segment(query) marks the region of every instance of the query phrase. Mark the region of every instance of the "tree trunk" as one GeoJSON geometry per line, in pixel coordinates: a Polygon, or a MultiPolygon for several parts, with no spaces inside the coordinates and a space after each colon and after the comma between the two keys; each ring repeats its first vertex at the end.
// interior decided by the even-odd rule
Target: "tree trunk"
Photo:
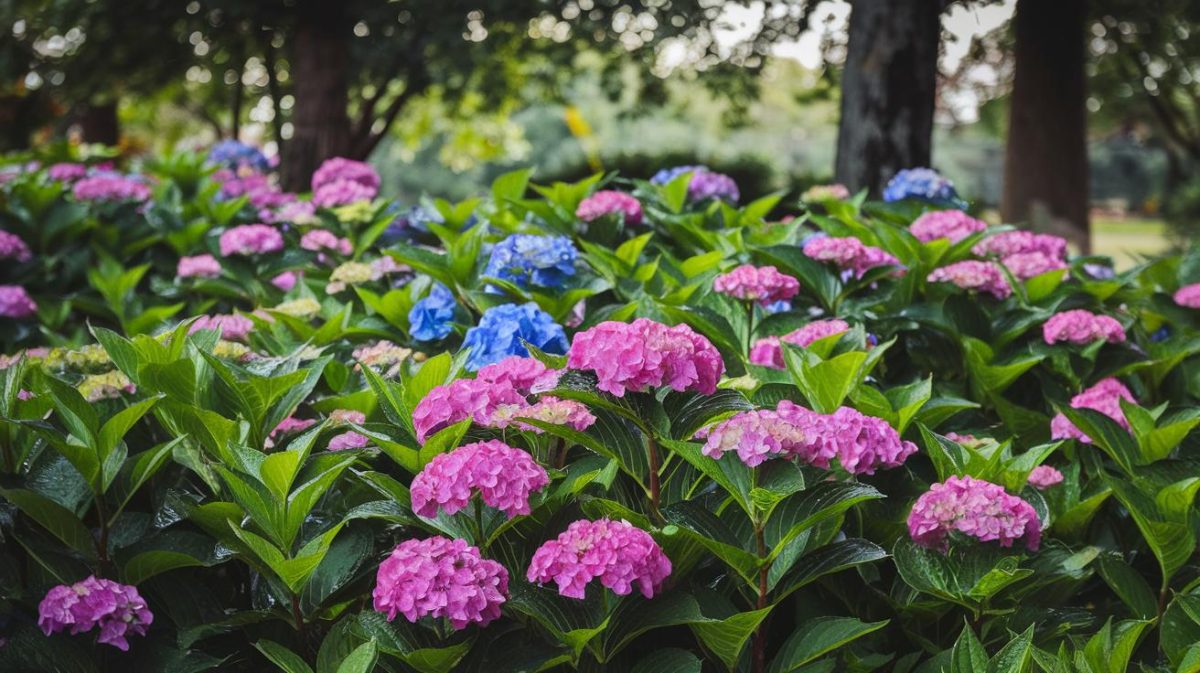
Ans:
{"type": "Polygon", "coordinates": [[[866,187],[875,195],[879,195],[888,181],[899,169],[930,164],[942,1],[938,0],[852,0],[847,58],[843,74],[835,178],[853,191],[866,187]]]}
{"type": "Polygon", "coordinates": [[[1086,105],[1085,56],[1086,0],[1018,0],[1015,19],[1015,74],[1011,103],[1001,210],[1005,222],[1028,222],[1066,237],[1087,254],[1090,250],[1088,213],[1089,193],[1086,105]]]}
{"type": "Polygon", "coordinates": [[[342,3],[323,0],[302,0],[296,7],[298,24],[292,44],[291,76],[295,100],[292,117],[293,134],[286,142],[281,175],[282,186],[289,191],[303,191],[308,188],[312,172],[326,159],[348,154],[350,146],[350,123],[347,112],[348,100],[349,30],[342,9],[342,3]]]}
{"type": "Polygon", "coordinates": [[[80,116],[79,122],[84,142],[115,146],[119,143],[119,124],[117,114],[117,102],[112,102],[87,105],[80,116]]]}

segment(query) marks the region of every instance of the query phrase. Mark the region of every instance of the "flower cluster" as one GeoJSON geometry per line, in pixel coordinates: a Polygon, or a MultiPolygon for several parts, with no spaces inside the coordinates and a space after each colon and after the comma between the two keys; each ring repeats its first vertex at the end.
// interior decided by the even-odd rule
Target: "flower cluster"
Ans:
{"type": "Polygon", "coordinates": [[[210,163],[233,170],[245,168],[264,173],[270,170],[270,163],[266,156],[258,149],[233,139],[226,139],[215,144],[210,148],[207,159],[210,163]]]}
{"type": "Polygon", "coordinates": [[[461,347],[469,352],[466,364],[468,370],[475,371],[487,365],[496,363],[512,355],[527,356],[529,352],[525,344],[529,343],[546,353],[563,355],[567,350],[567,339],[562,326],[554,322],[553,318],[531,302],[524,304],[505,304],[489,308],[483,313],[478,324],[467,331],[461,347]]]}
{"type": "Polygon", "coordinates": [[[1064,481],[1064,475],[1054,467],[1046,465],[1039,465],[1032,470],[1028,476],[1027,482],[1032,486],[1040,490],[1045,490],[1064,481]]]}
{"type": "Polygon", "coordinates": [[[677,391],[693,390],[705,394],[712,394],[724,369],[724,363],[718,351],[708,340],[684,324],[671,327],[641,317],[631,323],[607,321],[576,335],[568,353],[568,368],[594,371],[598,378],[598,388],[622,398],[626,391],[639,392],[666,385],[677,391]]]}
{"type": "Polygon", "coordinates": [[[776,411],[781,418],[798,426],[805,436],[805,442],[797,457],[809,464],[822,468],[828,468],[835,457],[843,469],[853,474],[874,474],[877,469],[891,469],[901,465],[918,450],[914,443],[900,439],[898,432],[882,419],[865,415],[850,407],[842,407],[831,414],[821,414],[797,405],[785,399],[778,404],[776,411]]]}
{"type": "Polygon", "coordinates": [[[377,191],[359,182],[348,180],[335,180],[324,185],[313,192],[312,202],[315,206],[323,208],[331,208],[369,201],[375,198],[377,191]]]}
{"type": "Polygon", "coordinates": [[[926,212],[915,220],[909,227],[909,232],[921,242],[926,243],[940,239],[948,239],[951,244],[956,243],[976,233],[986,230],[988,224],[975,218],[960,210],[943,210],[926,212]]]}
{"type": "Polygon", "coordinates": [[[643,221],[643,210],[640,202],[634,197],[623,192],[612,190],[600,190],[586,198],[580,203],[576,210],[576,217],[585,222],[591,222],[602,217],[613,215],[620,216],[625,224],[636,225],[643,221]]]}
{"type": "Polygon", "coordinates": [[[1174,302],[1179,305],[1188,308],[1200,308],[1200,283],[1182,286],[1174,293],[1173,298],[1174,302]]]}
{"type": "Polygon", "coordinates": [[[749,356],[752,364],[777,369],[786,369],[782,347],[783,341],[806,349],[814,342],[831,336],[849,331],[850,325],[841,319],[827,319],[814,321],[781,337],[766,337],[755,341],[751,348],[749,356]]]}
{"type": "Polygon", "coordinates": [[[998,540],[1003,547],[1011,547],[1014,542],[1023,539],[1030,551],[1037,551],[1041,537],[1041,523],[1036,512],[1031,505],[1019,497],[1008,494],[1001,486],[967,476],[950,476],[945,482],[932,485],[929,491],[919,497],[912,509],[907,522],[909,533],[915,543],[928,548],[948,551],[950,533],[959,533],[985,542],[998,540]]]}
{"type": "Polygon", "coordinates": [[[1017,230],[999,233],[983,240],[972,248],[973,253],[981,257],[987,257],[991,256],[1003,258],[1013,255],[1028,253],[1041,253],[1051,258],[1062,259],[1066,256],[1067,240],[1058,236],[1017,230]]]}
{"type": "Polygon", "coordinates": [[[478,549],[462,540],[436,536],[422,540],[409,539],[399,544],[379,566],[373,596],[374,610],[385,614],[390,622],[400,613],[413,624],[424,617],[447,618],[455,629],[462,629],[472,622],[484,626],[501,616],[500,606],[507,600],[509,574],[502,565],[492,560],[482,558],[478,549]]]}
{"type": "Polygon", "coordinates": [[[896,257],[879,248],[865,245],[858,239],[851,237],[839,238],[824,236],[810,238],[803,246],[803,254],[818,261],[834,263],[839,269],[851,272],[860,279],[868,270],[878,267],[891,265],[899,267],[900,263],[896,257]]]}
{"type": "Polygon", "coordinates": [[[672,572],[671,562],[650,535],[627,522],[603,519],[596,521],[580,520],[574,522],[554,540],[547,541],[534,554],[527,572],[527,580],[541,584],[554,580],[561,596],[584,599],[587,584],[597,577],[603,585],[619,595],[630,595],[635,583],[644,597],[651,598],[661,590],[663,582],[672,572]]]}
{"type": "Polygon", "coordinates": [[[891,202],[912,199],[924,201],[940,205],[952,205],[956,207],[963,205],[952,182],[942,176],[931,168],[912,168],[900,170],[886,185],[883,195],[884,201],[891,202]]]}
{"type": "Polygon", "coordinates": [[[7,259],[11,259],[20,262],[26,262],[32,259],[32,254],[29,248],[21,238],[14,234],[0,230],[0,260],[7,259]]]}
{"type": "Polygon", "coordinates": [[[838,183],[833,184],[821,185],[815,185],[807,189],[800,197],[803,202],[818,202],[844,200],[850,198],[851,195],[849,190],[845,185],[838,183]]]}
{"type": "Polygon", "coordinates": [[[284,241],[280,232],[273,227],[260,223],[233,227],[222,233],[219,239],[219,249],[222,256],[227,257],[235,255],[248,256],[279,252],[284,248],[284,241]]]}
{"type": "Polygon", "coordinates": [[[74,184],[72,191],[74,198],[79,201],[98,202],[145,202],[151,197],[151,191],[144,181],[136,177],[122,175],[117,173],[101,172],[81,179],[74,184]]]}
{"type": "Polygon", "coordinates": [[[1060,271],[1065,272],[1067,265],[1065,261],[1059,258],[1049,256],[1042,252],[1034,252],[1016,253],[1003,258],[999,261],[1016,279],[1025,280],[1053,271],[1060,271]]]}
{"type": "Polygon", "coordinates": [[[505,408],[509,418],[520,414],[507,407],[515,407],[522,410],[528,407],[527,395],[552,389],[558,380],[559,372],[547,369],[544,364],[533,358],[511,357],[481,368],[475,379],[458,379],[448,384],[435,387],[417,404],[412,415],[418,442],[423,443],[428,436],[450,425],[469,419],[480,425],[491,426],[493,417],[499,409],[505,408]]]}
{"type": "Polygon", "coordinates": [[[563,236],[547,236],[524,234],[514,234],[505,238],[493,247],[483,275],[510,282],[520,287],[558,288],[563,286],[569,277],[575,276],[578,253],[570,238],[563,236]]]}
{"type": "Polygon", "coordinates": [[[86,376],[75,386],[80,394],[89,402],[93,403],[107,399],[118,399],[127,394],[132,394],[136,392],[136,387],[124,373],[118,370],[112,370],[107,372],[86,376]]]}
{"type": "MultiPolygon", "coordinates": [[[[373,344],[363,345],[354,349],[352,356],[358,363],[380,373],[385,377],[390,378],[397,375],[403,362],[411,357],[414,353],[411,349],[402,347],[388,340],[381,340],[373,344]]],[[[354,368],[360,368],[357,363],[354,368]]]]}
{"type": "Polygon", "coordinates": [[[751,467],[756,467],[772,456],[794,457],[802,455],[806,447],[804,430],[798,425],[770,410],[755,410],[740,413],[720,423],[707,432],[706,442],[702,450],[703,454],[716,459],[726,452],[735,450],[742,462],[751,467]]]}
{"type": "Polygon", "coordinates": [[[439,510],[451,515],[467,507],[474,491],[478,492],[482,503],[504,512],[509,518],[530,513],[529,496],[550,483],[547,473],[527,452],[513,448],[496,439],[465,445],[437,456],[413,479],[411,486],[412,508],[418,515],[429,518],[435,517],[439,510]]]}
{"type": "Polygon", "coordinates": [[[18,319],[25,318],[35,315],[38,308],[36,302],[31,298],[23,287],[16,285],[0,285],[0,317],[18,319]]]}
{"type": "Polygon", "coordinates": [[[309,297],[303,297],[284,302],[276,306],[271,310],[275,312],[304,319],[310,319],[316,316],[321,310],[321,305],[316,299],[309,297]]]}
{"type": "Polygon", "coordinates": [[[658,170],[650,179],[651,184],[662,186],[668,184],[682,175],[690,173],[694,174],[702,172],[709,172],[709,167],[702,165],[684,165],[658,170]]]}
{"type": "Polygon", "coordinates": [[[228,170],[221,170],[214,174],[213,178],[221,183],[219,197],[224,200],[245,196],[250,204],[256,208],[263,209],[265,214],[272,215],[268,209],[281,207],[295,200],[295,195],[284,192],[271,182],[268,176],[251,172],[243,174],[237,174],[228,170]]]}
{"type": "Polygon", "coordinates": [[[315,205],[309,201],[290,201],[271,213],[269,221],[277,223],[288,223],[296,225],[306,225],[317,222],[315,205]]]}
{"type": "Polygon", "coordinates": [[[236,314],[227,314],[223,315],[207,315],[201,316],[194,321],[189,328],[189,334],[201,330],[212,330],[218,332],[221,338],[232,341],[244,341],[255,326],[252,320],[244,316],[236,314]]]}
{"type": "MultiPolygon", "coordinates": [[[[1070,399],[1070,407],[1077,409],[1091,409],[1102,413],[1115,421],[1127,431],[1131,428],[1120,405],[1122,399],[1131,403],[1137,403],[1130,390],[1116,378],[1108,377],[1070,399]]],[[[1091,439],[1068,420],[1064,414],[1058,413],[1051,421],[1051,438],[1056,439],[1075,439],[1083,443],[1092,443],[1091,439]]]]}
{"type": "Polygon", "coordinates": [[[426,296],[414,303],[408,314],[411,335],[414,340],[423,342],[443,339],[451,332],[456,305],[454,294],[444,285],[435,281],[426,296]]]}
{"type": "Polygon", "coordinates": [[[111,645],[123,651],[129,651],[128,635],[144,635],[155,618],[135,587],[92,576],[72,585],[58,585],[51,589],[40,603],[38,625],[46,635],[59,632],[69,627],[72,636],[99,627],[98,642],[111,645]]]}
{"type": "Polygon", "coordinates": [[[57,163],[50,166],[47,170],[47,177],[51,180],[61,182],[72,183],[85,177],[88,172],[88,168],[85,164],[77,163],[57,163]]]}
{"type": "Polygon", "coordinates": [[[350,255],[354,247],[348,238],[340,238],[330,231],[322,229],[314,229],[307,232],[301,237],[300,244],[301,249],[322,253],[327,251],[344,256],[350,255]]]}
{"type": "Polygon", "coordinates": [[[352,182],[357,183],[372,190],[378,190],[381,184],[381,179],[377,172],[367,163],[339,157],[335,157],[324,161],[313,174],[311,178],[311,188],[315,192],[327,185],[340,181],[352,182]]]}
{"type": "Polygon", "coordinates": [[[737,203],[740,197],[740,193],[736,182],[729,176],[719,173],[704,170],[693,173],[688,188],[688,199],[694,202],[704,201],[710,199],[726,201],[730,203],[737,203]]]}
{"type": "Polygon", "coordinates": [[[1098,315],[1083,309],[1076,309],[1061,312],[1054,315],[1043,324],[1043,336],[1046,343],[1051,345],[1060,342],[1076,344],[1086,344],[1098,340],[1102,340],[1112,343],[1125,342],[1126,336],[1124,328],[1116,319],[1105,315],[1098,315]]]}
{"type": "Polygon", "coordinates": [[[551,396],[544,396],[531,405],[505,404],[498,406],[485,424],[491,428],[502,429],[514,425],[519,429],[539,434],[543,432],[542,428],[523,422],[523,418],[572,428],[578,431],[583,431],[595,423],[596,418],[585,404],[573,400],[561,399],[551,396]]]}
{"type": "Polygon", "coordinates": [[[749,264],[744,264],[727,273],[717,276],[712,283],[714,291],[745,301],[754,301],[764,305],[779,301],[792,299],[799,291],[799,283],[796,278],[779,272],[774,266],[755,267],[749,264]]]}
{"type": "Polygon", "coordinates": [[[999,299],[1005,299],[1011,295],[1012,289],[1002,269],[993,262],[972,260],[965,260],[936,269],[926,278],[930,282],[949,282],[963,289],[988,293],[999,299]]]}
{"type": "Polygon", "coordinates": [[[221,275],[222,268],[218,260],[209,254],[181,257],[177,265],[177,277],[182,278],[215,278],[221,275]]]}

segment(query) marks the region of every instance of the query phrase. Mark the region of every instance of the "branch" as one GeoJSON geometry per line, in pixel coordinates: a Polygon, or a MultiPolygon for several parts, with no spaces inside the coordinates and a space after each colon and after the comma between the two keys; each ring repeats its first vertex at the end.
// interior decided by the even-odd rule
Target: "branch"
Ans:
{"type": "Polygon", "coordinates": [[[378,121],[383,123],[379,132],[373,132],[370,128],[376,124],[364,128],[365,135],[355,139],[354,147],[355,156],[364,158],[372,152],[382,139],[400,112],[412,98],[426,90],[430,84],[429,76],[422,67],[416,77],[406,82],[405,90],[395,97],[378,121]]]}

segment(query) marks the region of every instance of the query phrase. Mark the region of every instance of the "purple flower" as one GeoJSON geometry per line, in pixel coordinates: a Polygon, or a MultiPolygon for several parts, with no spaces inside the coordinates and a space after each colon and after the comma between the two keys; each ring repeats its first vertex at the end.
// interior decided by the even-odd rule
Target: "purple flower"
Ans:
{"type": "Polygon", "coordinates": [[[335,157],[324,161],[318,169],[312,174],[311,187],[314,192],[322,187],[337,181],[355,182],[374,191],[379,189],[381,182],[379,175],[369,164],[340,157],[335,157]]]}
{"type": "MultiPolygon", "coordinates": [[[[1130,430],[1130,425],[1120,405],[1120,400],[1137,403],[1132,394],[1117,378],[1110,377],[1102,380],[1072,398],[1070,406],[1077,409],[1087,408],[1100,412],[1117,422],[1123,429],[1130,430]]],[[[1092,443],[1091,439],[1074,425],[1064,414],[1058,413],[1051,421],[1051,439],[1076,439],[1082,443],[1092,443]]]]}
{"type": "Polygon", "coordinates": [[[991,236],[976,244],[972,249],[973,253],[982,257],[992,256],[1004,258],[1012,255],[1037,252],[1056,259],[1064,259],[1066,255],[1067,242],[1064,238],[1048,234],[1041,234],[1025,231],[1008,231],[991,236]]]}
{"type": "Polygon", "coordinates": [[[305,233],[300,239],[300,248],[307,250],[317,252],[329,251],[344,256],[350,255],[353,250],[352,242],[345,238],[340,238],[330,231],[322,229],[314,229],[305,233]]]}
{"type": "Polygon", "coordinates": [[[189,328],[189,334],[202,330],[212,330],[218,332],[220,338],[230,341],[244,341],[254,326],[254,322],[244,316],[236,314],[220,314],[218,315],[208,315],[200,316],[189,328]]]}
{"type": "Polygon", "coordinates": [[[484,626],[501,616],[500,606],[508,599],[508,573],[502,565],[492,560],[482,558],[477,547],[470,546],[463,540],[436,536],[423,540],[410,539],[400,543],[380,565],[373,594],[374,609],[385,614],[390,622],[400,613],[413,624],[424,617],[447,618],[455,629],[462,629],[472,622],[484,626]]]}
{"type": "Polygon", "coordinates": [[[927,278],[927,282],[949,282],[963,289],[989,293],[998,299],[1004,299],[1011,295],[1012,289],[1002,270],[993,262],[970,260],[965,260],[936,269],[927,278]]]}
{"type": "Polygon", "coordinates": [[[899,260],[880,248],[865,245],[855,237],[839,238],[818,236],[808,240],[803,247],[804,254],[813,259],[825,262],[832,262],[840,269],[850,271],[860,278],[869,270],[876,267],[891,265],[900,266],[899,260]]]}
{"type": "Polygon", "coordinates": [[[586,223],[608,215],[619,215],[626,224],[635,225],[640,224],[643,219],[643,210],[641,204],[635,197],[622,192],[611,190],[601,190],[584,199],[577,208],[575,216],[586,223]]]}
{"type": "Polygon", "coordinates": [[[121,202],[126,201],[143,202],[149,199],[151,195],[151,189],[140,179],[113,173],[99,173],[80,180],[74,184],[72,192],[76,200],[95,202],[99,201],[110,202],[121,202]]]}
{"type": "Polygon", "coordinates": [[[100,627],[98,642],[111,645],[123,651],[128,651],[127,635],[145,635],[154,617],[135,587],[92,576],[73,585],[59,585],[50,590],[39,605],[39,626],[46,635],[61,631],[70,625],[72,635],[90,630],[96,626],[100,627]]]}
{"type": "Polygon", "coordinates": [[[218,260],[209,254],[199,255],[182,257],[177,264],[177,277],[182,278],[198,277],[207,278],[215,278],[221,275],[221,266],[218,260]]]}
{"type": "Polygon", "coordinates": [[[732,203],[736,203],[740,196],[738,186],[732,178],[723,174],[706,171],[700,171],[693,174],[688,187],[688,199],[694,202],[703,201],[709,199],[723,200],[732,203]]]}
{"type": "Polygon", "coordinates": [[[0,259],[12,259],[18,262],[26,262],[33,258],[30,250],[23,240],[18,236],[9,232],[0,231],[0,259]]]}
{"type": "Polygon", "coordinates": [[[849,407],[842,407],[831,414],[821,414],[799,406],[787,400],[782,400],[776,410],[780,417],[800,427],[805,437],[804,445],[799,448],[797,457],[807,463],[822,468],[828,468],[835,456],[843,469],[853,474],[874,474],[877,469],[891,469],[901,465],[918,450],[915,444],[901,439],[898,432],[882,419],[865,415],[849,407]]]}
{"type": "Polygon", "coordinates": [[[78,163],[57,163],[50,166],[47,170],[47,175],[51,180],[70,183],[78,180],[86,176],[89,168],[84,164],[78,163]]]}
{"type": "Polygon", "coordinates": [[[220,252],[222,256],[243,255],[247,256],[277,252],[282,250],[284,246],[283,238],[279,231],[268,225],[259,223],[234,227],[227,230],[220,236],[219,243],[220,252]]]}
{"type": "Polygon", "coordinates": [[[331,438],[328,444],[327,449],[331,451],[337,451],[349,449],[360,449],[366,447],[369,443],[369,438],[359,433],[352,431],[339,434],[331,438]]]}
{"type": "Polygon", "coordinates": [[[1046,465],[1039,465],[1032,470],[1029,475],[1027,480],[1030,485],[1040,490],[1045,490],[1064,481],[1064,475],[1054,467],[1046,465]]]}
{"type": "Polygon", "coordinates": [[[1060,342],[1066,342],[1074,344],[1086,344],[1098,340],[1102,340],[1112,343],[1119,343],[1126,340],[1126,335],[1123,327],[1117,320],[1109,316],[1094,314],[1082,308],[1059,313],[1053,316],[1043,324],[1043,336],[1046,343],[1051,345],[1060,342]]]}
{"type": "Polygon", "coordinates": [[[794,457],[804,452],[805,431],[797,424],[770,410],[755,410],[740,413],[718,424],[707,432],[707,439],[701,453],[717,460],[726,452],[735,451],[742,462],[751,467],[756,467],[772,456],[794,457]]]}
{"type": "Polygon", "coordinates": [[[684,324],[671,327],[641,317],[631,323],[608,321],[575,335],[568,353],[568,368],[594,371],[598,378],[598,388],[622,398],[626,391],[640,392],[666,385],[677,391],[693,390],[705,394],[712,394],[724,369],[724,364],[718,351],[708,340],[684,324]]]}
{"type": "Polygon", "coordinates": [[[651,598],[660,591],[664,580],[670,575],[672,568],[670,561],[650,535],[626,522],[602,519],[597,521],[580,520],[573,523],[554,540],[547,541],[534,554],[527,572],[527,580],[541,584],[554,580],[562,596],[580,599],[585,597],[586,585],[597,577],[602,585],[621,595],[629,595],[636,584],[644,597],[651,598]]]}
{"type": "Polygon", "coordinates": [[[434,518],[439,510],[451,515],[467,507],[474,491],[478,492],[483,503],[504,512],[509,518],[530,513],[529,496],[550,483],[546,472],[527,452],[508,446],[497,439],[464,445],[448,453],[438,454],[413,480],[411,486],[412,508],[419,516],[434,518]]]}
{"type": "Polygon", "coordinates": [[[17,319],[29,317],[35,314],[38,308],[36,304],[23,287],[16,285],[0,285],[0,317],[17,319]]]}
{"type": "Polygon", "coordinates": [[[781,341],[807,348],[816,341],[849,331],[850,325],[841,319],[827,319],[814,321],[782,337],[769,336],[755,341],[750,350],[750,363],[779,370],[786,369],[781,341]]]}
{"type": "Polygon", "coordinates": [[[944,238],[953,244],[974,234],[986,230],[987,224],[970,216],[961,210],[926,211],[909,226],[910,233],[924,244],[935,240],[944,238]]]}
{"type": "Polygon", "coordinates": [[[374,199],[378,191],[357,181],[340,179],[325,184],[316,189],[313,194],[312,202],[315,206],[323,208],[330,208],[374,199]]]}
{"type": "Polygon", "coordinates": [[[999,541],[1002,547],[1011,547],[1013,542],[1023,538],[1028,549],[1035,552],[1040,544],[1041,523],[1033,507],[1020,498],[1006,493],[1001,486],[970,477],[951,476],[943,483],[935,484],[915,502],[907,521],[910,537],[920,546],[943,551],[949,550],[949,533],[956,532],[984,541],[999,541]]]}
{"type": "Polygon", "coordinates": [[[1200,308],[1200,283],[1182,286],[1174,293],[1173,299],[1177,305],[1188,308],[1200,308]]]}
{"type": "Polygon", "coordinates": [[[270,280],[271,284],[284,292],[287,292],[294,288],[298,280],[298,274],[292,271],[288,271],[279,274],[270,280]]]}
{"type": "Polygon", "coordinates": [[[1065,274],[1067,267],[1066,263],[1060,258],[1048,256],[1044,253],[1037,251],[1013,254],[1002,258],[1000,262],[1015,277],[1020,280],[1026,280],[1053,271],[1061,271],[1065,274]]]}
{"type": "Polygon", "coordinates": [[[490,382],[478,379],[458,379],[447,384],[433,388],[414,408],[412,418],[418,442],[424,444],[427,437],[448,426],[469,419],[480,425],[486,425],[499,407],[506,404],[525,405],[526,399],[509,382],[490,382]]]}
{"type": "Polygon", "coordinates": [[[799,283],[796,278],[782,273],[774,266],[755,267],[749,264],[744,264],[727,273],[717,276],[712,283],[714,291],[745,301],[754,301],[764,305],[783,300],[789,300],[799,292],[799,283]]]}

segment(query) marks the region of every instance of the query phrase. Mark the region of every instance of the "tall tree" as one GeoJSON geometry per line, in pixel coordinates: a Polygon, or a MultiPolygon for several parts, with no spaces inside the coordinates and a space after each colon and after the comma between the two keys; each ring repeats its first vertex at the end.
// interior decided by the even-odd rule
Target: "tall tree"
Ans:
{"type": "Polygon", "coordinates": [[[1011,102],[1001,209],[1005,222],[1029,222],[1064,235],[1085,252],[1090,250],[1088,214],[1089,180],[1088,174],[1085,54],[1085,31],[1088,14],[1087,0],[1018,0],[1015,18],[1015,71],[1011,102]]]}
{"type": "Polygon", "coordinates": [[[914,166],[928,166],[931,158],[933,121],[937,81],[940,34],[940,16],[945,4],[940,0],[851,0],[848,52],[842,77],[842,93],[835,172],[836,179],[854,190],[865,188],[878,195],[895,171],[914,166]]]}

